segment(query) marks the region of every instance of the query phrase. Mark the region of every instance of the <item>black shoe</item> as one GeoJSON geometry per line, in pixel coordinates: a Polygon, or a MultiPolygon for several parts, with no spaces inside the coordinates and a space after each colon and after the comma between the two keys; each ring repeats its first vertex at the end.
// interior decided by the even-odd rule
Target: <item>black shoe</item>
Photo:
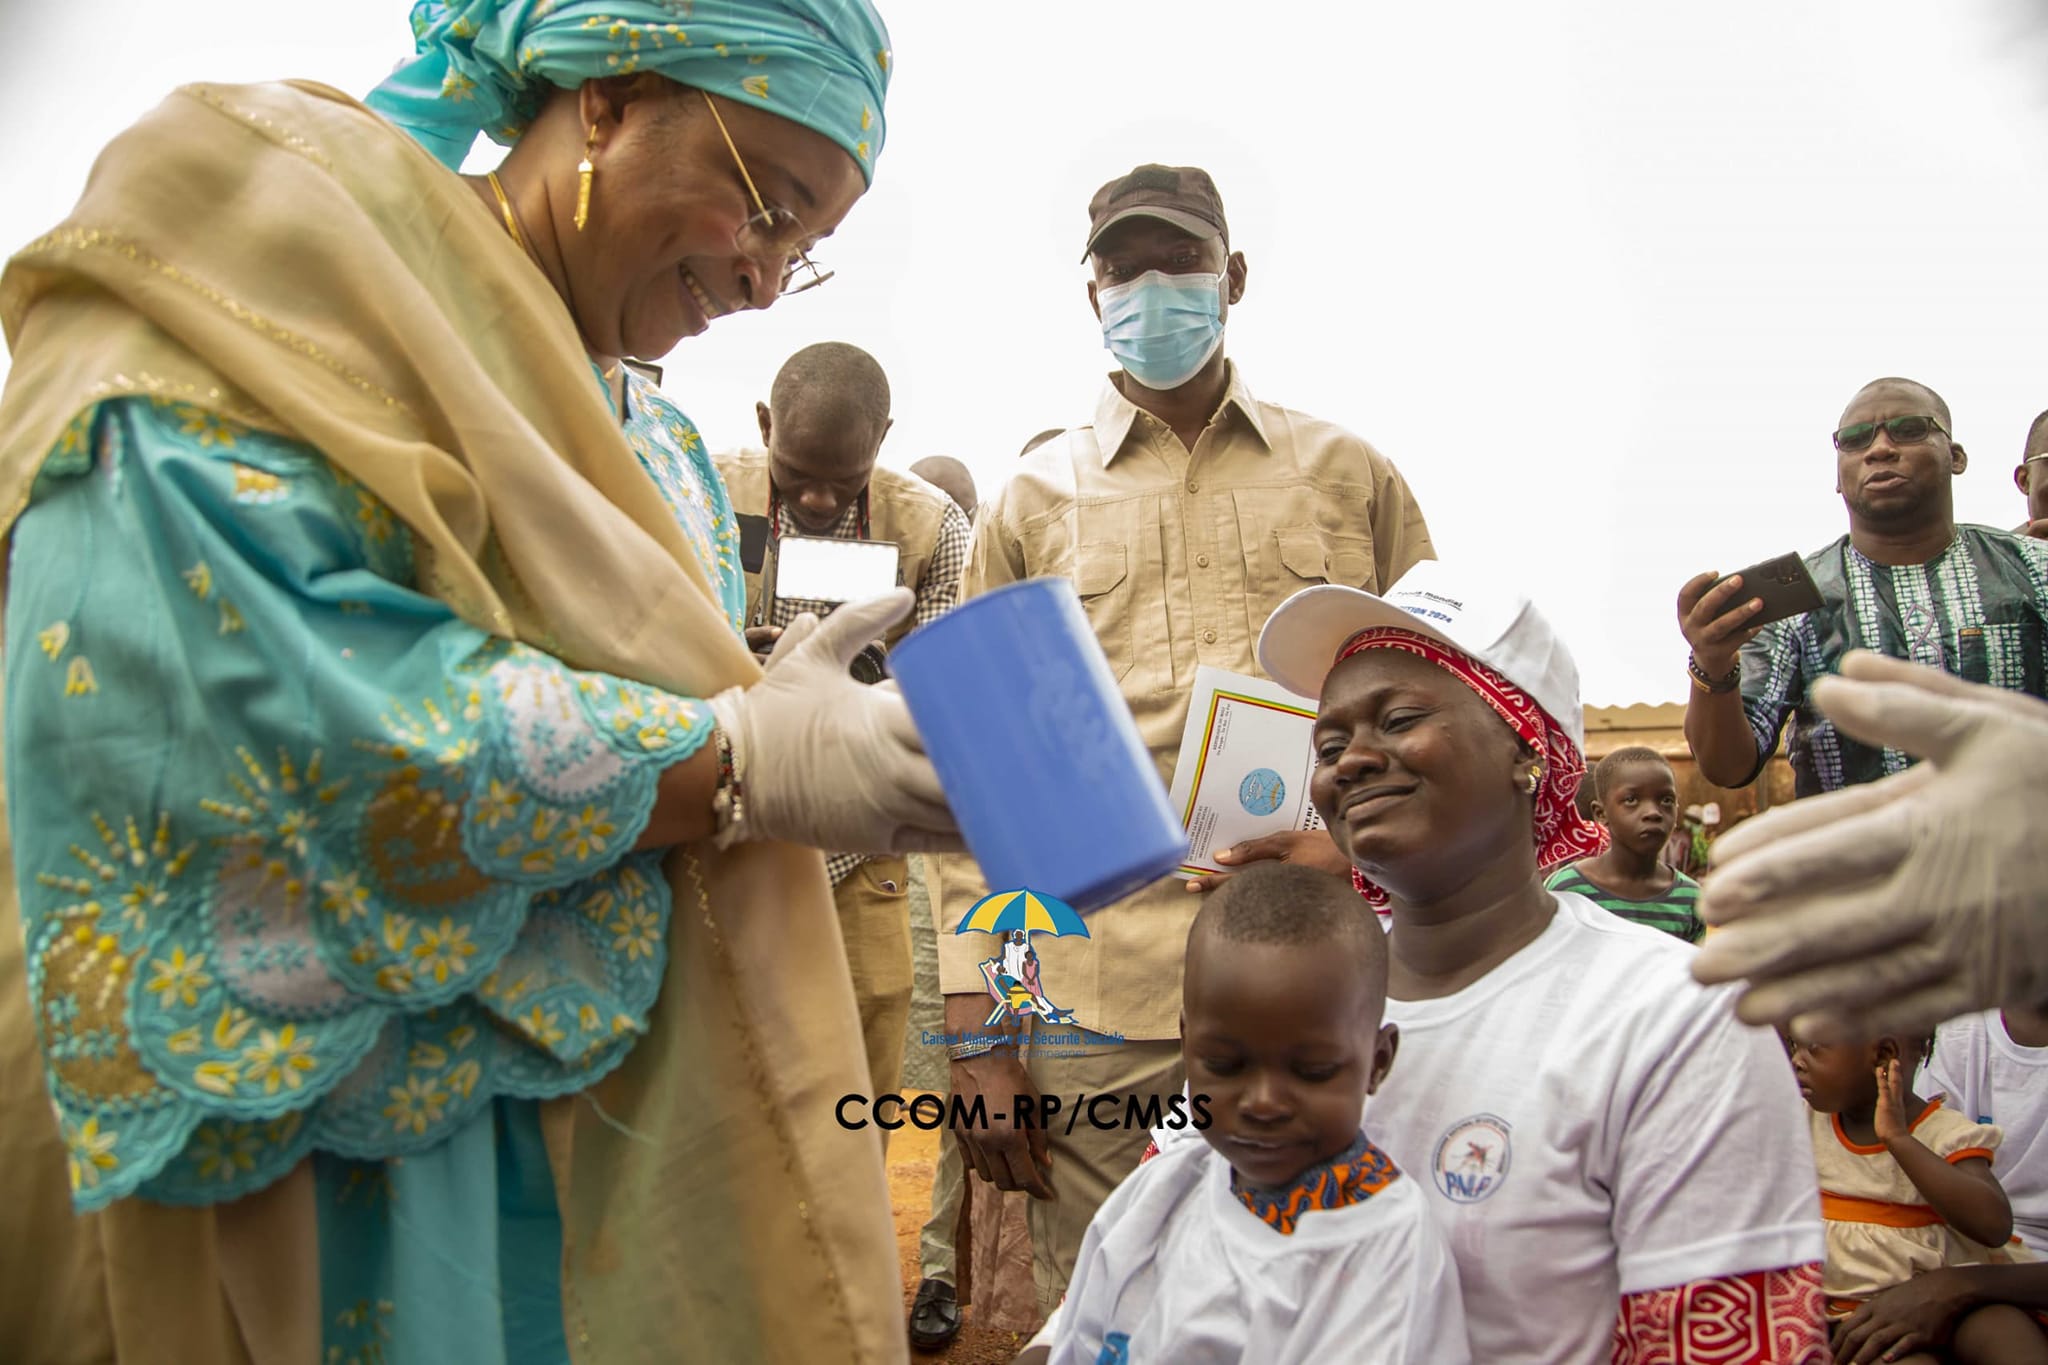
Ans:
{"type": "Polygon", "coordinates": [[[962,1323],[961,1313],[953,1286],[934,1279],[923,1279],[918,1287],[909,1319],[909,1338],[912,1345],[922,1351],[937,1351],[947,1348],[959,1333],[962,1323]]]}

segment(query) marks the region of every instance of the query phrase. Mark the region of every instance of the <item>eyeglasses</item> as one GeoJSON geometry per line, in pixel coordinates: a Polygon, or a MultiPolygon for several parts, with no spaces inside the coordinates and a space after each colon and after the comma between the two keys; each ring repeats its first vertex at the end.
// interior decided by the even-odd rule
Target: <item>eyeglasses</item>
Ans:
{"type": "Polygon", "coordinates": [[[768,205],[760,194],[709,93],[701,91],[758,212],[743,222],[735,233],[735,248],[752,259],[780,261],[781,270],[779,294],[797,294],[820,285],[833,277],[833,272],[820,270],[802,246],[812,236],[792,210],[768,205]]]}
{"type": "Polygon", "coordinates": [[[1905,415],[1881,421],[1852,424],[1833,433],[1834,445],[1838,451],[1851,452],[1863,450],[1872,444],[1878,430],[1882,428],[1895,446],[1913,445],[1929,440],[1935,431],[1947,438],[1950,434],[1933,417],[1925,415],[1905,415]]]}

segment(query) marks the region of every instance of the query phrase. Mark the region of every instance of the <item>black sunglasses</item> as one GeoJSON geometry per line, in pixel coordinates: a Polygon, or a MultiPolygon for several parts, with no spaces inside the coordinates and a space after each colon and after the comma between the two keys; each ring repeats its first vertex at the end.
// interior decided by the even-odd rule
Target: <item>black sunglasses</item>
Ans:
{"type": "Polygon", "coordinates": [[[1933,417],[1924,415],[1905,415],[1878,422],[1867,422],[1850,425],[1833,433],[1834,445],[1838,451],[1851,452],[1863,450],[1872,444],[1879,429],[1883,429],[1895,446],[1915,445],[1928,440],[1936,431],[1946,437],[1950,434],[1933,417]]]}

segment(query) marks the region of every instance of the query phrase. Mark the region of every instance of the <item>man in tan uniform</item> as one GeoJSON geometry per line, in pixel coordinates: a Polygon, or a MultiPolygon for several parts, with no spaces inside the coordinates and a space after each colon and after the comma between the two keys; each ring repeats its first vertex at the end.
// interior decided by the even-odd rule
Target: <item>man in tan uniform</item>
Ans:
{"type": "MultiPolygon", "coordinates": [[[[849,344],[830,342],[806,347],[785,361],[757,414],[764,446],[714,456],[741,527],[750,642],[763,651],[799,613],[830,614],[832,604],[779,597],[772,582],[775,547],[785,535],[890,541],[899,547],[899,582],[915,589],[918,598],[913,615],[880,643],[882,649],[954,606],[969,537],[968,519],[945,493],[913,476],[876,466],[877,456],[891,423],[888,380],[873,357],[849,344]]],[[[908,911],[908,866],[903,856],[871,856],[857,850],[827,856],[846,954],[859,1008],[873,1096],[895,1091],[900,1083],[913,977],[908,911]]]]}
{"type": "MultiPolygon", "coordinates": [[[[1321,582],[1383,590],[1432,551],[1421,511],[1395,467],[1364,441],[1333,424],[1256,399],[1222,349],[1224,319],[1246,290],[1246,258],[1231,250],[1219,194],[1201,169],[1144,166],[1107,184],[1090,203],[1088,296],[1120,368],[1106,383],[1091,421],[1028,451],[1000,494],[983,504],[962,588],[965,597],[1032,575],[1070,577],[1162,777],[1169,781],[1199,664],[1257,675],[1254,644],[1267,615],[1295,590],[1321,582]]],[[[1089,917],[1089,938],[1038,936],[1044,987],[1086,1027],[1081,1044],[988,1049],[977,1039],[949,1047],[954,1095],[986,1097],[987,1127],[957,1129],[975,1171],[1004,1189],[1030,1190],[1034,1273],[1042,1314],[1059,1302],[1093,1211],[1138,1160],[1148,1136],[1142,1123],[1016,1128],[1013,1095],[1058,1095],[1069,1110],[1080,1096],[1173,1096],[1184,1083],[1177,1041],[1183,947],[1199,898],[1171,877],[1089,917]]],[[[990,951],[983,935],[951,933],[985,888],[971,858],[943,858],[935,910],[949,1035],[979,1033],[992,1005],[976,963],[990,951]]],[[[1329,836],[1317,831],[1260,854],[1346,867],[1329,836]]]]}

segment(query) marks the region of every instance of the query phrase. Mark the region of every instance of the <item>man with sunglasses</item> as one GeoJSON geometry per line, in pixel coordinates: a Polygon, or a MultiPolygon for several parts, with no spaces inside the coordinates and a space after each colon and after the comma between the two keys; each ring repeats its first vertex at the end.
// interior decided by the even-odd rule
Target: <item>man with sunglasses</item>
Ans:
{"type": "Polygon", "coordinates": [[[2014,471],[2015,484],[2027,503],[2028,519],[2016,528],[2016,533],[2040,539],[2048,539],[2048,412],[2043,412],[2035,418],[2029,429],[2021,461],[2014,471]]]}
{"type": "Polygon", "coordinates": [[[1810,687],[1853,649],[1866,649],[1997,687],[2048,697],[2048,544],[1988,527],[1955,524],[1952,481],[1968,464],[1945,402],[1925,384],[1887,377],[1868,384],[1853,397],[1836,432],[1837,488],[1848,512],[1849,534],[1804,559],[1823,601],[1816,610],[1761,626],[1749,624],[1762,606],[1738,577],[1717,585],[1713,572],[1691,579],[1678,596],[1680,626],[1692,650],[1686,732],[1702,775],[1721,787],[1737,788],[1755,780],[1791,719],[1790,755],[1798,797],[1878,780],[1910,766],[1906,753],[1862,744],[1841,733],[1809,700],[1810,687]]]}

